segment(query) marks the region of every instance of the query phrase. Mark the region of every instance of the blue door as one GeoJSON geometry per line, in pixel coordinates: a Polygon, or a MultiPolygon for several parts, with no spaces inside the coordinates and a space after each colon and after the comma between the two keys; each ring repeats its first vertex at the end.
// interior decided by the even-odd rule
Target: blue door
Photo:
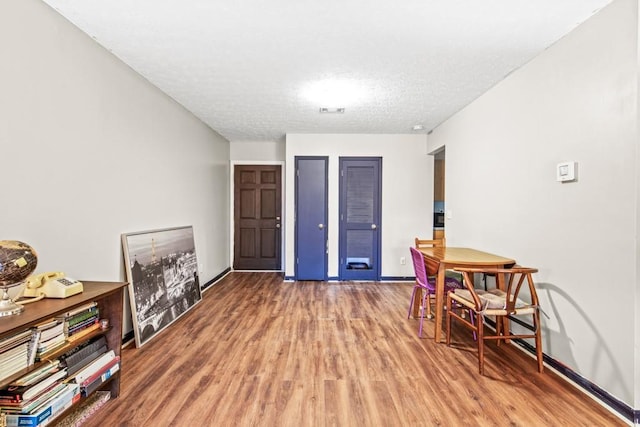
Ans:
{"type": "Polygon", "coordinates": [[[328,157],[295,157],[296,174],[295,181],[295,249],[296,257],[295,274],[296,280],[327,280],[327,193],[328,157]]]}
{"type": "Polygon", "coordinates": [[[342,157],[340,161],[340,174],[339,197],[340,201],[339,256],[340,266],[339,271],[341,280],[379,280],[380,276],[381,190],[381,173],[382,159],[369,157],[342,157]]]}

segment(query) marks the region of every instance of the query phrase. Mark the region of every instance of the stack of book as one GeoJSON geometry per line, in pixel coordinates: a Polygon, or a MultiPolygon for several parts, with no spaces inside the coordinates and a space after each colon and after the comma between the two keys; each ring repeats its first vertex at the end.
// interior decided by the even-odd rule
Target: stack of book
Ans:
{"type": "Polygon", "coordinates": [[[27,330],[0,340],[0,381],[10,377],[25,368],[29,367],[29,347],[32,335],[31,330],[27,330]]]}
{"type": "Polygon", "coordinates": [[[43,427],[51,423],[56,417],[79,401],[80,397],[79,389],[77,384],[67,383],[63,383],[59,385],[59,391],[44,404],[43,404],[29,413],[8,413],[4,415],[6,427],[43,427]]]}
{"type": "Polygon", "coordinates": [[[80,387],[81,394],[86,397],[94,391],[120,369],[120,357],[115,355],[114,350],[109,350],[90,363],[70,377],[68,381],[75,383],[80,387]]]}
{"type": "Polygon", "coordinates": [[[91,302],[66,313],[58,318],[64,325],[63,329],[68,342],[73,342],[78,340],[95,330],[100,328],[99,319],[99,309],[96,302],[91,302]]]}
{"type": "Polygon", "coordinates": [[[100,336],[96,337],[64,354],[60,358],[62,366],[66,367],[69,376],[73,376],[77,372],[108,351],[106,339],[103,335],[100,336]]]}
{"type": "Polygon", "coordinates": [[[31,365],[36,360],[46,360],[49,354],[51,354],[66,344],[63,328],[63,324],[60,320],[52,319],[35,326],[32,331],[32,338],[30,347],[29,361],[31,365]]]}
{"type": "Polygon", "coordinates": [[[79,386],[76,384],[68,384],[64,382],[67,376],[67,370],[61,367],[57,359],[39,367],[14,381],[6,387],[0,390],[0,410],[4,417],[7,426],[43,426],[50,422],[53,418],[80,399],[79,386]]]}

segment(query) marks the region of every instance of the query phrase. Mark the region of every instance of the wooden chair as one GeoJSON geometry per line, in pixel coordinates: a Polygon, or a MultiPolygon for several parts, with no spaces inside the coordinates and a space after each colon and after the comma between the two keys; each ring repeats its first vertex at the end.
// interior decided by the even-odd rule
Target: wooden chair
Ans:
{"type": "Polygon", "coordinates": [[[472,329],[477,335],[479,374],[484,375],[484,340],[497,340],[497,346],[502,341],[519,338],[534,338],[538,368],[538,372],[543,372],[543,359],[539,310],[539,303],[532,276],[538,269],[515,266],[508,269],[455,268],[455,270],[463,273],[465,289],[458,289],[447,294],[446,341],[447,347],[451,344],[451,320],[456,319],[468,328],[472,329]],[[506,290],[494,289],[487,291],[473,288],[472,276],[475,273],[495,274],[499,281],[505,284],[506,290]],[[528,315],[532,316],[532,334],[514,334],[510,332],[508,325],[508,319],[513,316],[528,315]],[[495,316],[496,324],[496,335],[485,335],[484,330],[484,315],[495,316]],[[473,324],[451,309],[456,305],[471,309],[475,318],[473,324]],[[519,298],[525,279],[530,295],[530,303],[519,298]]]}
{"type": "Polygon", "coordinates": [[[442,247],[446,246],[446,240],[445,238],[439,239],[419,239],[417,236],[415,239],[415,248],[418,249],[430,247],[442,247]]]}
{"type": "MultiPolygon", "coordinates": [[[[415,236],[415,248],[417,249],[435,247],[446,247],[446,238],[438,239],[421,239],[415,236]]],[[[446,278],[452,279],[462,283],[463,277],[461,273],[456,272],[452,270],[446,270],[446,278]]]]}

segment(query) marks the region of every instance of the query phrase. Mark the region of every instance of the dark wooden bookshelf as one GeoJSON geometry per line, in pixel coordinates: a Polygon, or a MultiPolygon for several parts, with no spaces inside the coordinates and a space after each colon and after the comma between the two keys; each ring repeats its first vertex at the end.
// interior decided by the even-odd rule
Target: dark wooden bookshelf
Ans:
{"type": "MultiPolygon", "coordinates": [[[[70,350],[99,335],[104,335],[106,339],[108,348],[114,351],[115,355],[120,356],[122,343],[123,309],[123,292],[126,282],[107,282],[83,281],[83,293],[63,299],[46,298],[36,302],[24,305],[25,309],[21,314],[5,317],[0,317],[0,340],[23,331],[57,316],[61,316],[74,309],[91,302],[97,302],[101,319],[109,319],[109,327],[105,329],[99,329],[87,334],[77,341],[67,343],[47,355],[48,360],[54,359],[70,350]]],[[[109,391],[112,398],[116,398],[120,392],[120,370],[102,384],[99,390],[109,391]]],[[[48,361],[41,361],[11,376],[0,381],[0,387],[4,387],[16,379],[37,368],[48,361]]],[[[60,419],[69,411],[65,412],[55,419],[60,419]]]]}

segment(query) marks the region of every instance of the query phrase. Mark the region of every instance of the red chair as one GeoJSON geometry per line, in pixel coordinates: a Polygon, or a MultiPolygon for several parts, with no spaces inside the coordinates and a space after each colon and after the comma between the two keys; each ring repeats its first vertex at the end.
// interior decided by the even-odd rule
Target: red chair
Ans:
{"type": "MultiPolygon", "coordinates": [[[[411,317],[412,308],[415,303],[415,295],[417,289],[422,289],[423,296],[420,307],[419,330],[418,337],[422,337],[423,322],[425,307],[427,311],[427,318],[431,318],[431,296],[435,294],[436,280],[436,276],[438,272],[439,264],[437,261],[430,259],[424,257],[421,252],[414,248],[410,247],[414,270],[416,279],[411,298],[407,318],[411,317]]],[[[459,280],[451,277],[445,277],[445,294],[450,291],[456,289],[462,289],[463,287],[459,280]]]]}

